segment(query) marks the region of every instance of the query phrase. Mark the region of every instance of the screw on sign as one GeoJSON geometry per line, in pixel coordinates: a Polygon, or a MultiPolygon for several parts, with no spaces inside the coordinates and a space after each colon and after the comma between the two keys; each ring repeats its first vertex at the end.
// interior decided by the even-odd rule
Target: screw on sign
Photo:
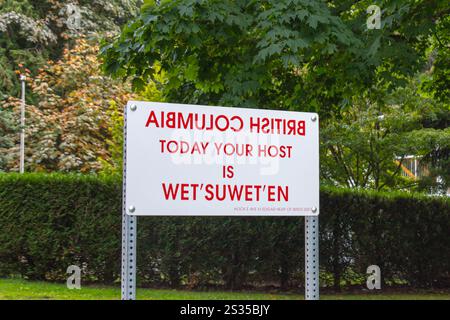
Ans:
{"type": "Polygon", "coordinates": [[[306,238],[305,258],[307,270],[312,275],[306,277],[306,288],[305,295],[307,299],[318,299],[318,240],[319,190],[319,123],[317,114],[313,113],[203,106],[149,102],[131,101],[127,107],[130,112],[125,112],[124,153],[124,189],[122,283],[122,299],[135,299],[135,273],[136,265],[134,250],[135,232],[138,216],[305,216],[305,237],[311,229],[312,234],[306,238]]]}

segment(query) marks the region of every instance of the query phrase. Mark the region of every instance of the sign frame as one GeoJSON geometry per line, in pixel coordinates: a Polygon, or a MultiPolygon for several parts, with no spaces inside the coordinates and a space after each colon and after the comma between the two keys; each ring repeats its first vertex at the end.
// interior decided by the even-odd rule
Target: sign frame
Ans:
{"type": "MultiPolygon", "coordinates": [[[[127,192],[127,121],[129,108],[131,112],[136,106],[134,101],[130,101],[124,109],[123,142],[123,187],[122,216],[122,252],[121,275],[121,300],[136,300],[136,245],[137,221],[138,215],[133,215],[134,209],[128,205],[126,200],[127,192]]],[[[305,217],[305,226],[304,230],[305,242],[305,300],[319,300],[320,296],[319,291],[319,220],[318,214],[319,212],[319,202],[316,207],[311,209],[311,214],[300,215],[305,217]]],[[[319,117],[315,114],[311,114],[311,120],[315,122],[319,117]]]]}
{"type": "Polygon", "coordinates": [[[253,109],[151,102],[131,101],[127,107],[126,158],[125,162],[128,166],[126,180],[127,187],[126,204],[129,214],[143,216],[295,216],[319,215],[319,121],[316,113],[253,109]]]}

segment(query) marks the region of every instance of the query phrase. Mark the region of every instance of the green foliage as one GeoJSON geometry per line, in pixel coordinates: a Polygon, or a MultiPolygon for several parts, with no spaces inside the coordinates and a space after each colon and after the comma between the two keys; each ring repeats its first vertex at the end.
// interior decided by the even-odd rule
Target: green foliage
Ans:
{"type": "Polygon", "coordinates": [[[162,67],[158,64],[155,64],[153,67],[156,73],[154,75],[153,80],[147,83],[142,89],[139,93],[139,99],[143,99],[144,101],[165,102],[163,94],[164,87],[167,83],[167,76],[165,71],[160,68],[162,67]]]}
{"type": "MultiPolygon", "coordinates": [[[[108,129],[109,136],[106,141],[107,143],[107,150],[109,154],[109,158],[99,158],[102,167],[100,171],[101,175],[116,175],[121,178],[122,174],[123,152],[123,125],[124,121],[123,117],[122,108],[118,107],[116,101],[111,101],[109,110],[107,112],[109,128],[108,129]]],[[[161,92],[161,89],[166,80],[163,70],[154,80],[145,85],[137,98],[146,101],[164,102],[164,99],[161,92]]],[[[156,66],[154,67],[158,68],[160,67],[156,66]]]]}
{"type": "Polygon", "coordinates": [[[450,187],[450,127],[440,130],[431,128],[419,131],[415,136],[418,145],[423,146],[424,154],[421,160],[422,164],[428,165],[428,174],[419,180],[419,189],[429,192],[447,194],[450,187]]]}
{"type": "Polygon", "coordinates": [[[124,121],[123,117],[123,113],[114,101],[112,101],[108,110],[107,113],[109,120],[109,128],[108,126],[109,137],[106,141],[107,145],[107,149],[111,155],[107,159],[101,158],[97,159],[101,162],[101,169],[100,171],[101,175],[121,177],[123,168],[123,125],[124,121]]]}
{"type": "Polygon", "coordinates": [[[6,165],[11,159],[12,155],[8,151],[14,144],[14,139],[10,136],[18,133],[18,126],[16,121],[14,121],[13,114],[10,109],[0,107],[0,171],[4,171],[2,169],[6,167],[6,165]]]}
{"type": "Polygon", "coordinates": [[[449,274],[447,270],[450,262],[447,255],[441,253],[449,247],[450,243],[446,235],[450,229],[450,214],[449,199],[445,197],[440,198],[396,192],[383,193],[371,191],[357,191],[346,189],[327,189],[321,192],[321,252],[322,264],[333,270],[335,281],[343,278],[343,270],[349,267],[355,271],[364,271],[369,265],[376,264],[381,268],[383,275],[382,279],[385,283],[394,279],[403,280],[414,286],[448,286],[449,274]]]}
{"type": "Polygon", "coordinates": [[[390,88],[404,81],[406,76],[415,73],[423,60],[423,43],[436,27],[433,18],[442,15],[447,8],[444,1],[394,1],[375,2],[383,8],[383,26],[381,30],[366,30],[366,9],[374,1],[340,1],[332,2],[297,0],[255,1],[185,0],[181,1],[165,1],[159,6],[150,1],[142,7],[140,15],[125,26],[120,37],[114,42],[103,47],[104,67],[106,71],[120,77],[132,77],[136,84],[145,83],[158,72],[153,66],[158,62],[166,72],[168,80],[163,92],[167,101],[294,110],[314,110],[326,115],[348,103],[350,98],[378,83],[390,88]]]}
{"type": "Polygon", "coordinates": [[[433,71],[430,77],[423,82],[423,89],[431,93],[437,100],[445,102],[450,105],[450,91],[449,87],[450,79],[450,47],[446,51],[438,53],[435,61],[434,62],[433,71]]]}
{"type": "Polygon", "coordinates": [[[0,178],[0,225],[2,229],[0,236],[0,257],[2,273],[8,272],[21,274],[32,279],[62,279],[69,265],[74,264],[81,266],[87,263],[86,277],[108,282],[114,279],[119,261],[115,261],[120,255],[120,194],[120,184],[106,178],[100,179],[87,176],[76,176],[29,174],[25,175],[3,174],[0,178]]]}
{"type": "Polygon", "coordinates": [[[422,88],[438,100],[450,104],[450,90],[449,88],[450,78],[450,17],[447,11],[447,14],[439,19],[439,23],[433,35],[433,39],[431,48],[431,52],[429,56],[429,70],[426,74],[427,77],[423,80],[422,88]]]}
{"type": "Polygon", "coordinates": [[[30,70],[33,75],[37,73],[39,68],[49,59],[56,59],[60,57],[65,46],[81,35],[88,35],[93,36],[97,33],[107,32],[112,33],[118,33],[120,25],[136,14],[140,0],[98,0],[94,2],[87,0],[74,1],[68,0],[61,1],[49,0],[34,1],[30,0],[1,0],[0,5],[0,100],[8,96],[17,96],[19,91],[19,81],[14,71],[18,70],[18,65],[22,65],[30,70]]]}
{"type": "Polygon", "coordinates": [[[106,114],[110,101],[116,102],[121,109],[127,97],[127,85],[123,85],[99,74],[97,55],[98,51],[97,40],[100,34],[113,34],[119,32],[119,26],[135,14],[140,4],[139,0],[56,1],[52,0],[33,1],[29,0],[2,0],[0,4],[0,171],[18,170],[18,141],[17,124],[19,117],[20,93],[19,74],[27,75],[26,92],[27,105],[26,140],[26,170],[99,171],[100,165],[99,158],[108,163],[111,150],[107,150],[106,140],[110,139],[106,114]]]}
{"type": "MultiPolygon", "coordinates": [[[[73,264],[83,266],[84,279],[108,283],[120,278],[121,182],[115,178],[74,175],[4,174],[0,176],[0,274],[21,274],[31,279],[65,280],[67,266],[73,264]]],[[[366,192],[344,189],[322,188],[320,226],[321,269],[324,275],[332,274],[333,280],[324,279],[323,284],[340,286],[342,281],[350,279],[361,284],[368,265],[376,264],[380,266],[386,283],[398,278],[414,286],[449,286],[450,261],[445,253],[450,250],[448,234],[450,229],[450,199],[411,194],[366,192]]],[[[163,284],[175,287],[183,283],[191,287],[223,284],[229,288],[238,289],[246,285],[276,283],[286,287],[296,287],[303,282],[303,219],[291,217],[282,218],[218,217],[145,217],[138,220],[138,271],[140,284],[163,284]]]]}
{"type": "MultiPolygon", "coordinates": [[[[0,279],[0,300],[112,300],[116,300],[120,299],[120,286],[90,285],[84,285],[82,282],[82,290],[68,290],[65,283],[60,283],[36,281],[31,281],[20,279],[0,279]]],[[[181,290],[146,288],[137,288],[137,299],[140,300],[304,300],[304,294],[299,289],[295,293],[289,292],[285,293],[269,291],[263,292],[264,291],[253,292],[248,290],[240,292],[209,290],[202,291],[196,290],[181,290]]],[[[405,291],[384,293],[376,292],[358,292],[338,294],[329,294],[322,291],[320,296],[321,300],[450,300],[450,294],[443,292],[429,292],[429,290],[420,290],[412,292],[405,291]]]]}
{"type": "Polygon", "coordinates": [[[264,2],[246,1],[175,1],[163,3],[159,6],[144,6],[140,17],[124,28],[121,39],[113,44],[104,48],[106,70],[120,76],[131,76],[144,82],[152,78],[156,71],[153,67],[155,63],[161,63],[162,68],[167,72],[167,85],[163,93],[170,100],[238,106],[290,107],[281,98],[277,102],[267,98],[271,96],[281,96],[291,89],[296,76],[294,71],[299,68],[300,60],[305,61],[316,54],[331,52],[338,46],[355,45],[351,33],[339,20],[332,17],[327,7],[321,2],[298,1],[264,2]],[[282,15],[286,19],[277,19],[282,15]]]}
{"type": "Polygon", "coordinates": [[[381,89],[378,93],[372,92],[372,97],[365,95],[353,99],[350,106],[342,110],[339,117],[331,118],[322,123],[321,134],[321,173],[324,183],[342,186],[374,189],[378,190],[387,189],[413,189],[419,187],[424,190],[446,193],[449,184],[448,165],[448,151],[450,146],[449,125],[450,113],[448,106],[419,94],[413,80],[406,87],[397,89],[392,94],[387,94],[381,89]],[[420,160],[423,166],[428,165],[428,174],[421,181],[403,177],[401,173],[405,159],[412,154],[420,160]],[[374,99],[375,94],[379,96],[374,99]]]}
{"type": "MultiPolygon", "coordinates": [[[[129,84],[106,77],[101,74],[99,66],[100,62],[97,57],[98,47],[95,41],[80,38],[75,41],[72,49],[66,50],[60,60],[54,62],[50,61],[34,78],[27,78],[27,92],[36,97],[36,103],[26,105],[26,171],[67,171],[98,172],[105,163],[114,163],[115,159],[110,159],[111,156],[117,157],[117,146],[112,146],[111,141],[117,138],[117,124],[114,117],[120,117],[124,106],[131,96],[131,88],[129,84]]],[[[1,170],[17,170],[18,163],[17,134],[6,136],[17,143],[8,149],[9,161],[2,166],[1,170]]],[[[20,101],[10,98],[2,104],[8,107],[16,117],[20,114],[20,101]]]]}

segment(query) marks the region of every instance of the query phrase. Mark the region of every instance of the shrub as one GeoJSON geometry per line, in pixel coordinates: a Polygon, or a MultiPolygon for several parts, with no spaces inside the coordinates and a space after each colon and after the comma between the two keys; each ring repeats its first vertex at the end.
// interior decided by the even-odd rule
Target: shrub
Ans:
{"type": "Polygon", "coordinates": [[[1,174],[0,180],[0,270],[4,273],[19,273],[32,279],[52,279],[59,280],[66,277],[66,269],[70,264],[87,265],[86,272],[92,280],[111,281],[117,277],[121,245],[120,240],[121,220],[120,216],[121,200],[121,190],[119,182],[106,178],[100,179],[90,176],[50,174],[1,174]]]}
{"type": "MultiPolygon", "coordinates": [[[[0,275],[19,274],[31,279],[65,280],[67,266],[74,264],[82,266],[83,280],[107,283],[118,281],[120,277],[121,223],[121,180],[116,178],[79,175],[45,174],[0,174],[0,275]]],[[[322,284],[333,285],[338,289],[345,282],[362,284],[366,268],[374,263],[380,266],[385,283],[400,280],[416,287],[449,286],[450,254],[450,202],[448,198],[404,193],[379,193],[322,187],[321,192],[320,241],[322,284]]],[[[141,285],[198,286],[215,285],[237,290],[246,286],[275,285],[287,288],[300,286],[303,281],[304,259],[304,247],[303,219],[298,217],[139,217],[138,230],[138,279],[141,285]]]]}

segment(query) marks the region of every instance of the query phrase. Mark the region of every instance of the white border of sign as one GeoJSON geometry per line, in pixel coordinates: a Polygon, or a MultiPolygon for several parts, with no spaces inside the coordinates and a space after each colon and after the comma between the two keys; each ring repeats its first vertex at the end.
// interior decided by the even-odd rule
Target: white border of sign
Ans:
{"type": "Polygon", "coordinates": [[[282,111],[165,103],[131,101],[128,105],[127,119],[126,182],[127,186],[126,203],[129,215],[185,216],[306,216],[319,214],[319,123],[317,113],[282,111]]]}
{"type": "MultiPolygon", "coordinates": [[[[124,111],[123,172],[123,193],[122,216],[122,249],[121,294],[122,300],[132,300],[136,299],[136,244],[137,216],[131,215],[127,207],[126,195],[127,187],[126,181],[127,173],[127,115],[131,107],[133,102],[129,102],[124,111]]],[[[319,248],[318,244],[319,236],[319,222],[318,215],[319,208],[316,208],[317,213],[315,212],[305,216],[305,300],[319,300],[319,248]]],[[[318,120],[317,115],[311,114],[315,117],[314,121],[318,120]]]]}

